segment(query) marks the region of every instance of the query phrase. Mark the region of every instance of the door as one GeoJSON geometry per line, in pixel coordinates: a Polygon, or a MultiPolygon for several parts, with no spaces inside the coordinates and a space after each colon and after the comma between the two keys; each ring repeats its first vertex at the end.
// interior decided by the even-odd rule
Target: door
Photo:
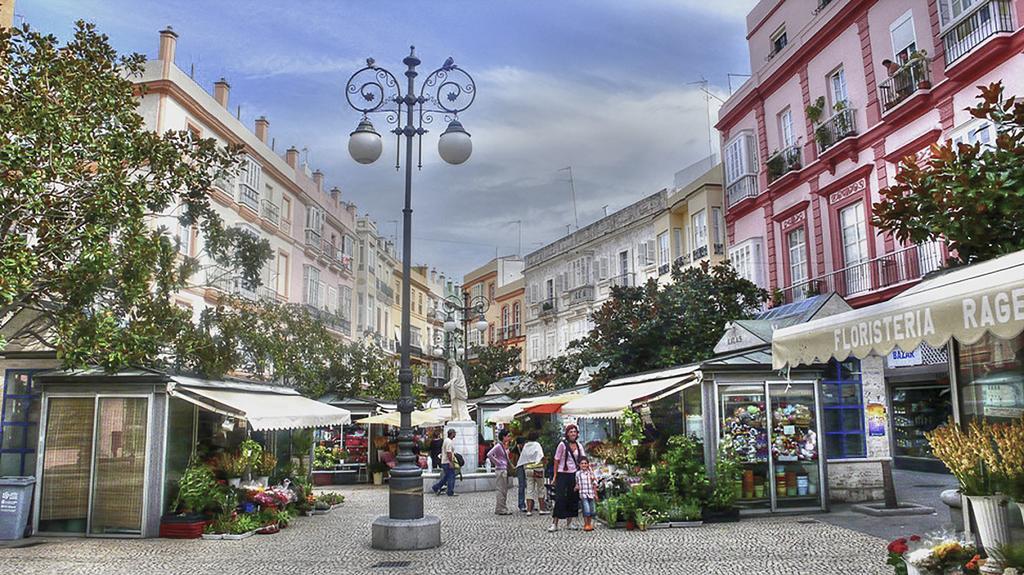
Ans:
{"type": "Polygon", "coordinates": [[[619,254],[619,265],[620,281],[619,285],[626,286],[630,285],[628,276],[629,272],[629,251],[621,251],[619,254]]]}
{"type": "Polygon", "coordinates": [[[95,397],[60,397],[49,398],[46,406],[45,441],[44,446],[39,500],[38,531],[48,533],[86,534],[87,529],[93,438],[93,429],[95,397]]]}
{"type": "Polygon", "coordinates": [[[840,215],[841,233],[843,253],[843,262],[845,273],[845,296],[856,294],[870,289],[870,273],[868,261],[868,250],[863,202],[858,202],[841,210],[840,215]]]}
{"type": "Polygon", "coordinates": [[[805,228],[797,228],[787,234],[787,243],[790,274],[790,284],[792,288],[792,301],[799,301],[805,299],[808,291],[807,276],[807,259],[805,235],[805,228]]]}
{"type": "Polygon", "coordinates": [[[811,382],[777,382],[769,384],[769,426],[770,430],[773,510],[824,508],[823,501],[823,469],[820,448],[820,432],[816,384],[811,382]]]}
{"type": "Polygon", "coordinates": [[[735,384],[723,385],[718,388],[721,427],[720,432],[722,438],[731,440],[742,469],[741,484],[737,486],[738,495],[737,506],[747,509],[758,509],[767,510],[771,508],[769,454],[769,440],[766,409],[766,396],[763,382],[748,384],[735,384]]]}
{"type": "Polygon", "coordinates": [[[94,460],[92,484],[92,500],[89,527],[89,533],[93,535],[141,535],[144,516],[144,492],[146,473],[146,466],[148,415],[148,399],[143,397],[99,397],[97,403],[94,442],[94,460]]]}

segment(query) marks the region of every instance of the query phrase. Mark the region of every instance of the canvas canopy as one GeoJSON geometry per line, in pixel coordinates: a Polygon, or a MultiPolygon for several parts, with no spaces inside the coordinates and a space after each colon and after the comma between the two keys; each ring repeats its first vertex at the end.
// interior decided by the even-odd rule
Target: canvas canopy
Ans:
{"type": "Polygon", "coordinates": [[[619,418],[624,409],[632,406],[634,402],[659,399],[678,391],[684,386],[697,380],[697,365],[629,376],[611,381],[603,388],[565,404],[560,411],[563,415],[594,418],[619,418]]]}
{"type": "Polygon", "coordinates": [[[966,344],[975,343],[987,333],[1006,339],[1019,335],[1024,329],[1024,250],[991,260],[951,271],[923,282],[886,302],[777,330],[772,337],[773,368],[778,369],[826,362],[831,358],[842,360],[851,356],[861,359],[873,354],[885,356],[897,348],[910,353],[923,341],[934,347],[942,347],[952,338],[966,344]]]}
{"type": "MultiPolygon", "coordinates": [[[[411,425],[417,427],[435,427],[443,425],[450,417],[450,408],[438,408],[427,410],[415,410],[410,413],[411,419],[411,425]]],[[[401,425],[400,416],[400,412],[395,411],[355,420],[358,424],[376,424],[392,426],[396,427],[401,425]]]]}
{"type": "Polygon", "coordinates": [[[349,411],[307,398],[292,389],[251,384],[247,385],[226,385],[222,382],[211,382],[192,378],[175,376],[168,384],[168,393],[205,409],[247,421],[250,428],[256,431],[298,429],[350,424],[352,418],[349,411]]]}
{"type": "Polygon", "coordinates": [[[497,411],[487,419],[487,423],[504,424],[512,422],[518,414],[522,412],[524,408],[538,398],[529,398],[518,401],[511,405],[497,411]]]}

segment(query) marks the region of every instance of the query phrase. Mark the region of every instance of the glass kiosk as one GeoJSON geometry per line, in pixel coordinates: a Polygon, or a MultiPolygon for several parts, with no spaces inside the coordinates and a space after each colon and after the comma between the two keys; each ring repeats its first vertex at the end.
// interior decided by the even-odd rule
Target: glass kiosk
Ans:
{"type": "Polygon", "coordinates": [[[721,437],[731,439],[743,468],[741,485],[737,485],[737,505],[743,509],[777,511],[826,509],[824,464],[821,451],[820,406],[818,384],[813,381],[783,381],[717,385],[721,437]]]}

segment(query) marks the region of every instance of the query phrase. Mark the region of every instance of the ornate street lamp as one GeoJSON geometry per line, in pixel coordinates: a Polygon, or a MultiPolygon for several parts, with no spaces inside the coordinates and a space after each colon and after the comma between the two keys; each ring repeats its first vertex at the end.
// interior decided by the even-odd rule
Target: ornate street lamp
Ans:
{"type": "MultiPolygon", "coordinates": [[[[459,331],[459,323],[455,319],[456,314],[461,318],[463,347],[463,359],[468,358],[469,334],[470,327],[484,334],[489,326],[484,316],[489,308],[489,301],[484,296],[475,296],[471,298],[466,294],[463,299],[453,295],[446,297],[442,302],[447,312],[444,328],[446,332],[454,338],[455,332],[459,331]],[[473,321],[474,316],[478,319],[473,321]]],[[[456,344],[452,339],[449,343],[456,344]]]]}
{"type": "Polygon", "coordinates": [[[438,144],[438,152],[442,159],[451,164],[461,164],[469,158],[473,148],[470,137],[458,119],[458,114],[468,108],[476,97],[476,87],[472,77],[456,65],[451,57],[424,79],[417,96],[415,81],[420,60],[411,46],[410,53],[403,61],[407,81],[404,93],[397,77],[368,58],[366,66],[353,74],[346,85],[346,97],[350,106],[363,114],[355,131],[351,133],[348,145],[350,154],[357,163],[370,164],[379,158],[383,150],[382,138],[369,120],[369,114],[381,113],[386,124],[395,126],[390,132],[396,135],[396,170],[400,168],[401,143],[405,139],[405,201],[403,213],[403,259],[400,367],[399,371],[400,393],[398,404],[401,422],[396,467],[390,471],[389,492],[389,515],[376,518],[372,526],[372,547],[379,549],[427,549],[441,545],[439,518],[423,514],[423,479],[413,451],[411,416],[414,406],[411,387],[413,378],[410,363],[410,338],[411,204],[413,141],[417,138],[419,155],[417,167],[422,168],[422,136],[437,115],[449,123],[438,144]]]}

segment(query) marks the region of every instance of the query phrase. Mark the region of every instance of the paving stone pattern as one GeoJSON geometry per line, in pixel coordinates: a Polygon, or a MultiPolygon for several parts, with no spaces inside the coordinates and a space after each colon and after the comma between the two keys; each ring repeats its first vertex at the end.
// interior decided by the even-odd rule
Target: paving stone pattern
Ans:
{"type": "Polygon", "coordinates": [[[369,546],[369,523],[386,507],[387,490],[358,488],[342,490],[348,501],[328,515],[298,518],[288,529],[271,536],[254,536],[242,541],[85,539],[50,538],[45,544],[22,548],[0,549],[0,574],[217,574],[316,574],[504,573],[577,573],[779,575],[889,575],[892,570],[884,565],[884,540],[819,521],[812,516],[745,519],[739,523],[633,532],[598,528],[593,532],[572,531],[546,532],[549,516],[495,516],[492,493],[468,493],[456,498],[426,496],[426,512],[441,516],[444,546],[438,550],[405,553],[373,551],[369,546]],[[407,562],[406,566],[374,567],[381,562],[407,562]]]}

